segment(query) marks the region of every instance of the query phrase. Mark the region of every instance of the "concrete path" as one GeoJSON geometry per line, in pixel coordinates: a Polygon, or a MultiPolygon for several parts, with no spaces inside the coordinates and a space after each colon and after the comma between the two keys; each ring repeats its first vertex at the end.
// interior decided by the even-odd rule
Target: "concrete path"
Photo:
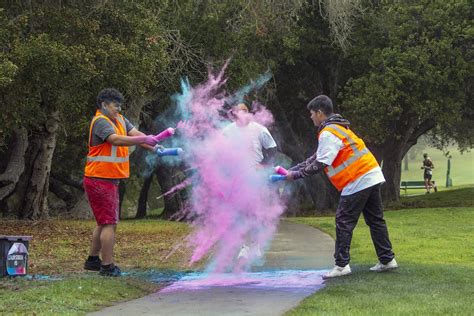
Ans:
{"type": "Polygon", "coordinates": [[[299,304],[302,299],[323,287],[321,275],[322,271],[333,266],[333,258],[334,240],[326,234],[311,227],[286,221],[282,221],[271,247],[265,255],[266,263],[254,271],[237,277],[227,274],[213,277],[211,281],[205,275],[197,273],[185,277],[157,293],[110,307],[90,315],[279,315],[299,304]]]}

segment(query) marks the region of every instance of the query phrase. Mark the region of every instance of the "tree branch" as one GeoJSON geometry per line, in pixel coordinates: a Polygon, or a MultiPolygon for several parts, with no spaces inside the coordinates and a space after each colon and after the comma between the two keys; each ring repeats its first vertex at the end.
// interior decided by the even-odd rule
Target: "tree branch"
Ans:
{"type": "Polygon", "coordinates": [[[52,171],[50,176],[56,180],[59,181],[64,184],[79,190],[82,191],[84,191],[82,183],[82,181],[75,180],[66,175],[62,174],[52,171]]]}
{"type": "Polygon", "coordinates": [[[402,157],[405,156],[409,149],[416,144],[419,137],[423,135],[427,132],[435,127],[436,125],[435,121],[431,119],[424,120],[421,124],[416,127],[409,137],[405,145],[402,149],[402,157]]]}

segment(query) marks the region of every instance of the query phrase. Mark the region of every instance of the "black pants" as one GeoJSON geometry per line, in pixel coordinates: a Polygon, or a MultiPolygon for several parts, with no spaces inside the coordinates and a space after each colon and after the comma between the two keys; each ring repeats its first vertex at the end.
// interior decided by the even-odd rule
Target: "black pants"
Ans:
{"type": "Polygon", "coordinates": [[[383,215],[383,208],[380,190],[380,184],[379,184],[347,196],[341,196],[336,213],[336,229],[335,262],[337,266],[343,267],[349,263],[350,259],[350,247],[353,231],[358,221],[361,211],[366,223],[370,228],[371,237],[378,257],[380,262],[385,264],[392,260],[394,256],[391,243],[389,239],[387,227],[383,215]]]}

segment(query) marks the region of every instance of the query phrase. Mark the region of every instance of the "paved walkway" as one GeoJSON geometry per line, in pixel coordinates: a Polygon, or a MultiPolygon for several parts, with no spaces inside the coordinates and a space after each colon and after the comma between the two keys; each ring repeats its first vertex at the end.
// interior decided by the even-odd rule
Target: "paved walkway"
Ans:
{"type": "Polygon", "coordinates": [[[270,250],[265,255],[266,261],[263,266],[257,268],[252,272],[237,276],[226,274],[211,277],[198,273],[189,275],[158,292],[139,299],[121,303],[90,315],[279,315],[299,304],[302,299],[323,287],[321,275],[323,270],[332,267],[333,263],[332,255],[334,247],[334,240],[325,233],[311,227],[282,220],[270,250]]]}

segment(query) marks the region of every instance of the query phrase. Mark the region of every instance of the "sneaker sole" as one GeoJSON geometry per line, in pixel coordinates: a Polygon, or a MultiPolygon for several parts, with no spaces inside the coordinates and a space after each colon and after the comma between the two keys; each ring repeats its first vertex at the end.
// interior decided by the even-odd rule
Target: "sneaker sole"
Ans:
{"type": "Polygon", "coordinates": [[[398,269],[398,266],[394,267],[391,267],[379,270],[369,270],[372,272],[376,272],[378,273],[385,272],[393,270],[398,269]]]}
{"type": "Polygon", "coordinates": [[[85,271],[94,272],[98,272],[101,270],[99,269],[92,269],[84,268],[85,271]]]}
{"type": "Polygon", "coordinates": [[[340,277],[347,276],[352,274],[352,272],[350,272],[348,273],[336,276],[326,276],[324,275],[322,276],[323,280],[326,280],[340,277]]]}
{"type": "Polygon", "coordinates": [[[82,267],[84,268],[84,270],[97,272],[100,271],[100,267],[95,267],[87,266],[82,267]]]}

